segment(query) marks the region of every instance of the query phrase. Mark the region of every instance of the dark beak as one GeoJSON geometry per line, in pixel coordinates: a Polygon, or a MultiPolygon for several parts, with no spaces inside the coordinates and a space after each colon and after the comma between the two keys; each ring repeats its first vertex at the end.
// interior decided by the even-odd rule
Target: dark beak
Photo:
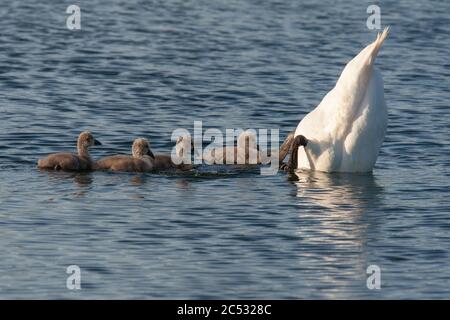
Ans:
{"type": "Polygon", "coordinates": [[[149,149],[147,153],[147,155],[151,157],[153,159],[155,159],[155,157],[151,150],[149,149]]]}
{"type": "Polygon", "coordinates": [[[103,144],[99,141],[95,139],[94,140],[94,145],[101,145],[103,144]]]}

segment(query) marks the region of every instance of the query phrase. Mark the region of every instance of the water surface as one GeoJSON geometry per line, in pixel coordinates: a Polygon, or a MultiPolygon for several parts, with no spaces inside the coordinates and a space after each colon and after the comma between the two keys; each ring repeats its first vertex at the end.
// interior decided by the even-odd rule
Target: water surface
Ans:
{"type": "Polygon", "coordinates": [[[6,1],[0,9],[0,267],[0,298],[450,298],[449,110],[450,38],[448,29],[450,6],[447,2],[382,1],[382,25],[391,25],[391,32],[376,63],[383,73],[389,116],[388,133],[372,175],[307,173],[260,176],[258,169],[204,168],[185,174],[117,174],[98,172],[81,174],[38,171],[35,161],[49,152],[73,150],[79,131],[90,129],[104,145],[91,151],[95,158],[114,153],[128,153],[134,137],[148,136],[156,153],[170,153],[172,129],[181,128],[192,130],[194,120],[202,120],[205,128],[279,128],[282,139],[332,88],[344,65],[376,36],[365,27],[369,1],[198,1],[78,0],[82,12],[81,31],[69,31],[65,25],[67,1],[6,1]],[[66,289],[66,266],[77,264],[82,271],[80,292],[66,289]],[[367,290],[366,268],[375,263],[382,271],[382,290],[367,290]]]}

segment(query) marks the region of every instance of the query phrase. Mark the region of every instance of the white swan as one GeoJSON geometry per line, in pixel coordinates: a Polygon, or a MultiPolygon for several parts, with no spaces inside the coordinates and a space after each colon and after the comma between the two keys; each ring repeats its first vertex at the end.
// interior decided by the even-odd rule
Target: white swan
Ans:
{"type": "Polygon", "coordinates": [[[389,28],[386,28],[383,32],[378,34],[377,39],[365,48],[347,64],[333,89],[326,95],[318,106],[303,118],[296,129],[291,158],[288,165],[292,169],[298,168],[330,172],[368,172],[372,171],[385,135],[387,124],[387,111],[384,96],[383,81],[380,73],[373,65],[380,48],[388,34],[389,28]]]}

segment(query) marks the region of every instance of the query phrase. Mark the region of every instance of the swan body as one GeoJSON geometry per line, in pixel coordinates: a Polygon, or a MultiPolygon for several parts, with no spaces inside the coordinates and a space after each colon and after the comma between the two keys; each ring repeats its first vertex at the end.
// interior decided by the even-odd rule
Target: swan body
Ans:
{"type": "Polygon", "coordinates": [[[261,164],[261,157],[259,147],[257,143],[257,137],[255,132],[248,130],[241,133],[238,137],[237,142],[237,146],[229,146],[207,149],[204,152],[202,158],[207,164],[231,164],[235,165],[237,164],[242,165],[261,164]]]}
{"type": "Polygon", "coordinates": [[[164,154],[159,154],[155,155],[154,168],[156,170],[164,171],[177,170],[190,170],[194,167],[191,163],[191,153],[193,149],[193,143],[190,136],[179,136],[176,141],[175,147],[173,151],[170,155],[164,154]]]}
{"type": "Polygon", "coordinates": [[[105,157],[97,161],[94,167],[97,170],[106,170],[128,172],[146,172],[151,171],[154,167],[155,157],[150,149],[150,145],[148,140],[144,138],[138,138],[134,140],[132,147],[132,156],[122,155],[117,155],[105,157]]]}
{"type": "MultiPolygon", "coordinates": [[[[129,172],[138,172],[161,171],[175,169],[188,170],[192,168],[192,165],[182,163],[181,159],[178,164],[174,162],[171,156],[162,154],[154,155],[151,149],[149,140],[144,138],[138,138],[134,140],[132,147],[132,155],[114,155],[103,158],[97,161],[95,167],[96,170],[105,170],[129,172]]],[[[177,141],[175,159],[176,157],[182,158],[184,149],[185,150],[191,149],[191,140],[181,136],[177,141]]]]}
{"type": "Polygon", "coordinates": [[[67,171],[85,171],[92,170],[94,163],[90,156],[88,149],[93,146],[97,145],[101,145],[101,143],[93,137],[93,135],[88,131],[83,131],[79,136],[77,142],[77,154],[69,153],[57,153],[51,154],[44,158],[38,160],[38,167],[42,169],[60,170],[67,171]]]}
{"type": "Polygon", "coordinates": [[[377,39],[366,47],[346,65],[334,88],[325,96],[318,106],[301,120],[295,132],[295,136],[303,135],[307,140],[307,145],[303,147],[298,147],[297,168],[330,172],[371,172],[374,166],[381,146],[384,139],[387,125],[387,111],[384,96],[383,80],[380,73],[374,66],[375,59],[383,42],[388,34],[388,27],[382,33],[378,34],[377,39]]]}

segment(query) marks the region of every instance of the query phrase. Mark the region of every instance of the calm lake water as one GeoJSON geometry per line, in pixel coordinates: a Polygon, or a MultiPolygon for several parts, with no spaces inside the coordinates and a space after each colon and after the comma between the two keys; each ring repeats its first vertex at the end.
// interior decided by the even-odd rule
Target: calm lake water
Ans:
{"type": "Polygon", "coordinates": [[[366,29],[368,1],[256,1],[204,0],[196,1],[76,0],[81,9],[81,31],[71,31],[66,28],[66,9],[73,1],[4,1],[0,13],[0,298],[346,298],[450,298],[450,145],[449,141],[450,9],[449,1],[382,1],[382,26],[391,25],[391,32],[376,62],[383,74],[390,126],[372,175],[306,173],[261,176],[258,169],[203,167],[185,174],[124,174],[100,172],[81,174],[38,171],[35,161],[47,153],[74,150],[78,133],[90,129],[104,145],[91,151],[94,158],[116,153],[128,153],[134,137],[148,136],[156,153],[169,153],[174,143],[169,139],[174,128],[192,129],[194,121],[203,121],[204,128],[279,128],[281,141],[333,86],[345,64],[375,37],[376,32],[366,29]],[[77,264],[81,269],[81,291],[71,291],[66,288],[66,267],[77,264]],[[368,290],[366,269],[370,264],[381,267],[381,290],[368,290]]]}

